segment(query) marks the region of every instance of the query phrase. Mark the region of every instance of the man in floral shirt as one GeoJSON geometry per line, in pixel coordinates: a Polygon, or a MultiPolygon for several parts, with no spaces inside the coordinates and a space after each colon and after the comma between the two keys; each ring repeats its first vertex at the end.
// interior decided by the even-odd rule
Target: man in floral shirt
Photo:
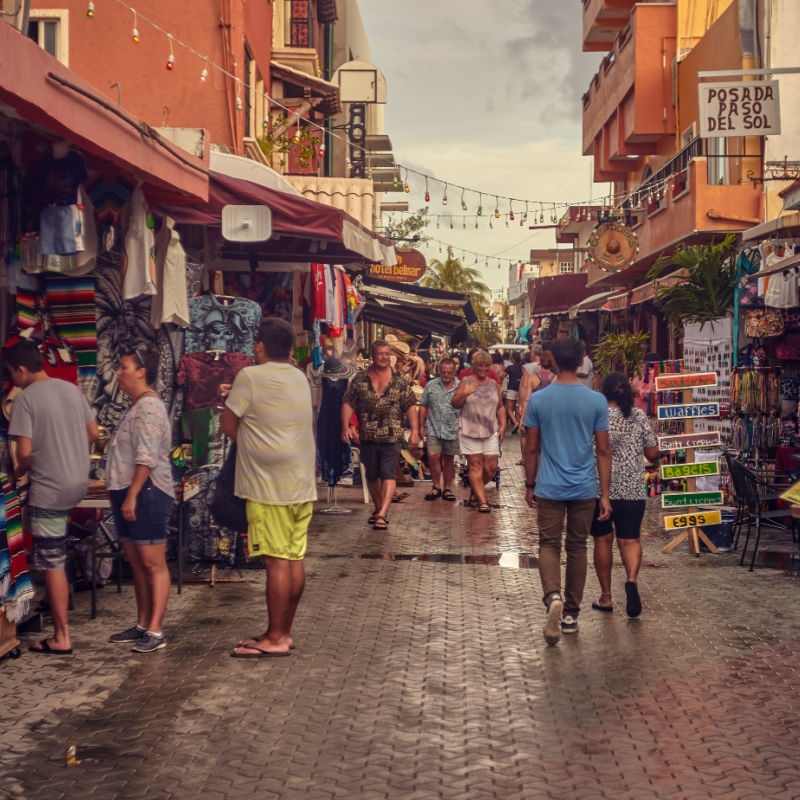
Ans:
{"type": "Polygon", "coordinates": [[[403,417],[407,416],[410,428],[409,447],[414,450],[419,443],[418,416],[415,408],[416,398],[407,381],[392,371],[390,363],[391,348],[384,340],[374,342],[371,349],[372,363],[368,369],[360,371],[353,379],[344,396],[341,415],[343,441],[350,443],[356,439],[350,424],[354,412],[357,418],[361,460],[364,465],[369,489],[374,505],[374,511],[369,520],[375,530],[386,530],[388,525],[387,515],[396,487],[396,474],[403,441],[403,417]]]}

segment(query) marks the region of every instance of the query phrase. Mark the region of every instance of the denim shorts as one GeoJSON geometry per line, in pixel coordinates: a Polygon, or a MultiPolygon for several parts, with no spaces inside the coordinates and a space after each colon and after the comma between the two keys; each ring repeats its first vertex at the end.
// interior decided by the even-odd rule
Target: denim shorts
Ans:
{"type": "Polygon", "coordinates": [[[80,223],[75,218],[75,206],[68,205],[66,206],[47,206],[42,209],[40,225],[40,250],[42,254],[71,255],[84,250],[79,230],[80,223]]]}
{"type": "Polygon", "coordinates": [[[163,544],[166,540],[168,525],[174,503],[171,497],[153,485],[148,478],[137,498],[135,521],[125,521],[121,509],[128,492],[127,488],[120,490],[108,490],[119,543],[132,542],[137,545],[163,544]]]}

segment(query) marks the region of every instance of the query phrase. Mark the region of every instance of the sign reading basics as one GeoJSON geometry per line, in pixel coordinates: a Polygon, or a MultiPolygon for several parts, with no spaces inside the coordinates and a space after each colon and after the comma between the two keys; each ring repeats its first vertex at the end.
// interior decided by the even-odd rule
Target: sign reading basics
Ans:
{"type": "Polygon", "coordinates": [[[717,525],[721,524],[721,512],[718,510],[704,512],[663,517],[663,522],[666,529],[670,530],[708,525],[717,525]]]}
{"type": "Polygon", "coordinates": [[[676,451],[686,449],[714,447],[721,447],[721,439],[719,430],[714,432],[694,433],[676,435],[658,436],[658,445],[661,450],[670,451],[676,451]]]}
{"type": "Polygon", "coordinates": [[[680,419],[702,417],[718,417],[720,412],[718,403],[702,403],[698,404],[674,405],[663,405],[658,407],[658,419],[680,419]]]}
{"type": "Polygon", "coordinates": [[[396,254],[397,263],[393,265],[375,264],[371,266],[369,276],[391,281],[407,283],[414,282],[421,278],[427,267],[425,256],[417,250],[403,250],[397,249],[396,254]]]}
{"type": "Polygon", "coordinates": [[[700,138],[739,136],[775,135],[780,133],[780,107],[778,81],[745,81],[747,82],[699,83],[699,100],[700,138]]]}
{"type": "Polygon", "coordinates": [[[662,508],[698,506],[699,505],[722,505],[724,502],[722,491],[707,491],[705,492],[668,493],[662,494],[662,508]]]}
{"type": "Polygon", "coordinates": [[[688,477],[711,476],[719,474],[719,464],[716,462],[697,462],[693,463],[666,465],[662,465],[661,470],[662,478],[665,480],[688,477]]]}
{"type": "Polygon", "coordinates": [[[681,374],[668,374],[656,376],[656,391],[666,391],[688,389],[703,387],[713,387],[717,386],[717,373],[685,373],[681,374]]]}

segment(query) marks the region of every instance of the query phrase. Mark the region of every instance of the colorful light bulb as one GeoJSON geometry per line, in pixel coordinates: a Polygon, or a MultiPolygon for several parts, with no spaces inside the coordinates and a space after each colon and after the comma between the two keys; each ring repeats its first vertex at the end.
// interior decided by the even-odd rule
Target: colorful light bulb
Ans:
{"type": "MultiPolygon", "coordinates": [[[[208,69],[204,67],[200,75],[200,81],[205,83],[208,77],[208,69]]],[[[263,124],[263,127],[266,128],[267,124],[266,119],[263,124]]]]}
{"type": "Polygon", "coordinates": [[[90,0],[88,4],[86,14],[87,18],[91,19],[94,17],[95,9],[94,3],[90,0]]]}
{"type": "Polygon", "coordinates": [[[131,38],[132,36],[132,42],[137,45],[140,41],[140,39],[138,30],[135,26],[132,30],[131,38]]]}
{"type": "Polygon", "coordinates": [[[170,53],[167,60],[166,67],[167,71],[172,71],[174,68],[175,59],[174,54],[170,53]]]}

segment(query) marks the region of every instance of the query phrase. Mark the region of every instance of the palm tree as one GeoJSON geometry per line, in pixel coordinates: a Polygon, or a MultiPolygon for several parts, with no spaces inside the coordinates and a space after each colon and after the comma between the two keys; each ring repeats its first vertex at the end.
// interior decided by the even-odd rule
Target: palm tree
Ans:
{"type": "Polygon", "coordinates": [[[435,259],[428,264],[428,268],[421,282],[424,287],[459,293],[467,295],[474,301],[473,305],[484,306],[488,304],[490,296],[490,288],[480,280],[481,276],[480,271],[464,266],[458,258],[453,257],[452,249],[448,248],[447,258],[443,261],[435,259]]]}

